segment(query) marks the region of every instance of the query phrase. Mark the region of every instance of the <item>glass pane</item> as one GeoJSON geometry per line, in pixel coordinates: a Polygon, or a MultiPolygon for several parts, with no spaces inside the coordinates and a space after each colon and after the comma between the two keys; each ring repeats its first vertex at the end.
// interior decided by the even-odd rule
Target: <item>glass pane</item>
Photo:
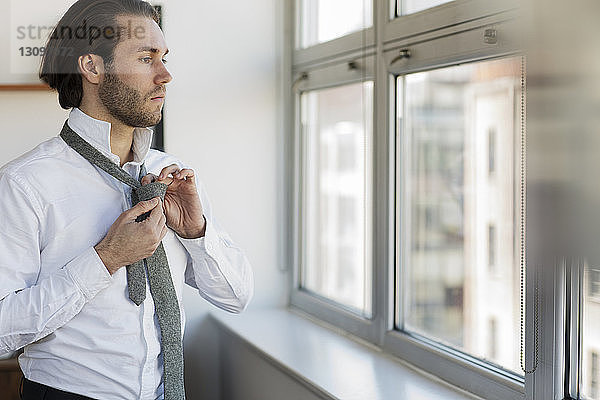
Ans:
{"type": "Polygon", "coordinates": [[[518,120],[516,112],[520,99],[520,59],[515,58],[474,63],[398,77],[398,134],[402,144],[400,173],[403,189],[401,204],[402,226],[404,318],[398,325],[402,329],[422,335],[514,371],[519,371],[519,288],[518,203],[518,120]]]}
{"type": "Polygon", "coordinates": [[[368,0],[298,0],[300,46],[303,48],[334,39],[372,26],[372,1],[368,0]]]}
{"type": "Polygon", "coordinates": [[[582,398],[600,400],[600,266],[592,266],[586,268],[584,278],[584,308],[582,350],[582,371],[581,375],[582,379],[581,391],[583,395],[582,398]]]}
{"type": "Polygon", "coordinates": [[[449,2],[453,0],[397,0],[397,15],[405,15],[414,13],[442,4],[449,2]],[[401,8],[404,7],[404,9],[401,8]]]}
{"type": "Polygon", "coordinates": [[[306,289],[333,300],[355,310],[366,317],[371,315],[371,269],[370,256],[371,184],[370,173],[371,169],[372,111],[373,82],[367,82],[333,88],[306,92],[301,97],[301,108],[304,148],[303,164],[304,260],[302,275],[302,285],[306,289]]]}

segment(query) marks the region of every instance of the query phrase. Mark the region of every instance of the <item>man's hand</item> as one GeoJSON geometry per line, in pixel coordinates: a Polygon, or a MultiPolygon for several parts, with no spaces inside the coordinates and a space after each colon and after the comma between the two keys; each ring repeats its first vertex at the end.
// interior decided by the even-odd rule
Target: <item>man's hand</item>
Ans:
{"type": "Polygon", "coordinates": [[[152,255],[168,231],[162,203],[158,196],[147,201],[140,202],[130,209],[122,213],[112,225],[104,239],[94,247],[96,251],[111,275],[122,267],[148,257],[152,255]],[[140,222],[136,222],[136,217],[150,211],[148,218],[140,222]]]}
{"type": "Polygon", "coordinates": [[[157,176],[153,174],[149,174],[144,177],[141,182],[144,185],[156,181],[167,184],[168,188],[164,200],[164,204],[167,226],[172,229],[182,238],[198,238],[204,236],[206,227],[206,222],[203,215],[203,208],[197,190],[195,182],[194,171],[190,169],[180,169],[175,163],[162,169],[161,173],[157,176]]]}

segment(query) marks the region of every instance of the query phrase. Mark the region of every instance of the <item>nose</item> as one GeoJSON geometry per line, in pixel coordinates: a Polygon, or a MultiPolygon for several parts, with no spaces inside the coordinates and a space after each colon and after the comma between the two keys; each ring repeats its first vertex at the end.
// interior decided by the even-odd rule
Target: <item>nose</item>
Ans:
{"type": "Polygon", "coordinates": [[[155,78],[155,83],[158,85],[164,85],[168,83],[172,80],[172,76],[166,67],[162,62],[159,63],[159,70],[155,78]]]}

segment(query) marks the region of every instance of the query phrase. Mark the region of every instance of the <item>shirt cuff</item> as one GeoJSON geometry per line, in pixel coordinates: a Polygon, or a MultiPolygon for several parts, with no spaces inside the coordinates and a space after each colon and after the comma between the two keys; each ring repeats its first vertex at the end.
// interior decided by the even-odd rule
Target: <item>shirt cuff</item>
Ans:
{"type": "Polygon", "coordinates": [[[220,259],[219,254],[220,239],[211,221],[206,218],[206,225],[205,234],[203,237],[192,239],[186,239],[178,236],[180,241],[193,259],[202,259],[209,257],[218,260],[220,259]]]}
{"type": "Polygon", "coordinates": [[[110,285],[112,278],[106,267],[93,247],[89,247],[85,252],[68,263],[65,267],[65,269],[86,298],[88,300],[92,299],[96,294],[110,285]]]}

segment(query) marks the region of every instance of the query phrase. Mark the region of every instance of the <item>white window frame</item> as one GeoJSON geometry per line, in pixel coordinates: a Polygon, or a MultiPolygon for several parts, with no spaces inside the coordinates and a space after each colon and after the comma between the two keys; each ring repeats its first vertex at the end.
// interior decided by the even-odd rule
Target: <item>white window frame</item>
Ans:
{"type": "Polygon", "coordinates": [[[284,79],[285,88],[284,127],[286,132],[285,153],[288,157],[285,182],[288,210],[284,234],[290,239],[284,261],[294,269],[290,280],[290,306],[306,312],[343,331],[354,335],[456,386],[487,399],[531,399],[536,400],[563,399],[564,371],[557,367],[564,354],[562,339],[558,341],[564,320],[564,264],[552,261],[553,273],[539,273],[534,256],[527,255],[529,268],[526,282],[525,349],[525,368],[532,368],[536,355],[535,346],[536,338],[540,346],[536,370],[521,377],[454,350],[439,345],[427,339],[395,330],[398,308],[395,303],[400,285],[395,272],[400,241],[396,231],[399,222],[398,183],[395,107],[395,76],[470,62],[519,55],[523,51],[520,41],[517,3],[482,0],[458,0],[416,13],[395,18],[395,0],[373,0],[373,27],[303,49],[297,48],[298,21],[294,0],[285,0],[285,17],[290,35],[287,39],[284,79]],[[301,289],[299,277],[302,259],[301,229],[302,225],[301,145],[299,127],[299,97],[303,91],[359,82],[365,78],[374,80],[373,138],[372,247],[372,318],[366,319],[332,301],[301,289]],[[487,29],[495,29],[499,43],[492,45],[483,41],[487,29]],[[409,50],[410,57],[396,59],[402,50],[409,50]],[[539,291],[539,307],[534,307],[536,287],[539,291]],[[352,69],[347,66],[351,62],[357,62],[362,68],[352,69]],[[538,312],[538,334],[534,335],[536,320],[534,311],[538,312]]]}
{"type": "MultiPolygon", "coordinates": [[[[294,187],[293,192],[298,194],[294,200],[294,210],[297,210],[294,225],[294,270],[292,287],[297,289],[291,291],[291,303],[300,308],[318,317],[344,329],[364,339],[376,342],[378,334],[377,327],[373,319],[364,318],[341,305],[324,297],[300,289],[300,275],[304,258],[302,238],[303,218],[302,206],[303,196],[301,178],[306,175],[303,170],[304,145],[299,118],[300,114],[300,97],[303,92],[345,85],[374,79],[374,56],[368,56],[358,59],[352,59],[330,66],[320,66],[314,69],[302,71],[309,76],[302,79],[300,74],[296,79],[294,99],[295,117],[295,137],[294,144],[295,152],[294,171],[294,187]],[[354,62],[357,68],[349,68],[349,62],[354,62]]],[[[372,176],[372,171],[367,169],[366,173],[372,176]]]]}

